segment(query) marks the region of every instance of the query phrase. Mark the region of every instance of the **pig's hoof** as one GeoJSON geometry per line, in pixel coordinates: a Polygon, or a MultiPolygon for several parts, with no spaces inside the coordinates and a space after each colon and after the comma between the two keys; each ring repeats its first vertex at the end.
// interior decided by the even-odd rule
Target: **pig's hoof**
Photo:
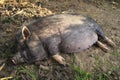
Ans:
{"type": "Polygon", "coordinates": [[[55,60],[59,63],[63,65],[67,65],[66,64],[65,60],[61,55],[57,54],[52,56],[54,60],[55,60]]]}
{"type": "Polygon", "coordinates": [[[110,46],[115,47],[116,45],[112,40],[107,37],[105,37],[105,39],[110,46]]]}

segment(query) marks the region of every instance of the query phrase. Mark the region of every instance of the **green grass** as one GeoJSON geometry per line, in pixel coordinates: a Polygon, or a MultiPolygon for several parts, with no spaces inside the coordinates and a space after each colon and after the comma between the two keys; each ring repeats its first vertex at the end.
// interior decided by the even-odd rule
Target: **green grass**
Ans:
{"type": "Polygon", "coordinates": [[[94,70],[91,72],[90,73],[85,71],[80,67],[76,65],[75,64],[76,61],[74,56],[72,54],[71,60],[72,58],[72,62],[70,66],[74,73],[74,80],[111,80],[115,79],[115,76],[117,80],[119,80],[119,77],[115,74],[117,73],[113,73],[117,71],[116,70],[120,69],[120,67],[118,66],[114,66],[107,63],[106,61],[107,60],[103,60],[103,63],[101,63],[101,58],[97,56],[98,57],[95,57],[96,62],[95,65],[97,66],[94,66],[94,70]],[[106,65],[107,64],[108,64],[109,67],[107,67],[108,69],[106,71],[102,70],[102,67],[106,65]],[[111,67],[109,66],[113,66],[111,67]]]}
{"type": "Polygon", "coordinates": [[[90,80],[91,75],[83,70],[79,67],[75,66],[71,66],[71,67],[75,73],[74,78],[74,80],[90,80]]]}
{"type": "Polygon", "coordinates": [[[99,72],[95,72],[93,78],[93,80],[111,80],[111,78],[109,74],[108,73],[97,71],[99,72]]]}
{"type": "Polygon", "coordinates": [[[31,65],[33,66],[19,66],[17,69],[16,75],[14,79],[12,80],[19,80],[25,78],[32,80],[37,80],[37,75],[35,70],[35,66],[31,65]],[[21,77],[22,76],[24,77],[21,77]]]}
{"type": "MultiPolygon", "coordinates": [[[[110,73],[108,72],[110,71],[106,72],[105,72],[98,68],[94,71],[92,72],[94,73],[89,73],[85,71],[79,67],[74,65],[69,66],[71,67],[71,68],[74,72],[74,80],[112,80],[113,79],[110,73]]],[[[112,72],[111,71],[111,73],[112,73],[112,72]]]]}

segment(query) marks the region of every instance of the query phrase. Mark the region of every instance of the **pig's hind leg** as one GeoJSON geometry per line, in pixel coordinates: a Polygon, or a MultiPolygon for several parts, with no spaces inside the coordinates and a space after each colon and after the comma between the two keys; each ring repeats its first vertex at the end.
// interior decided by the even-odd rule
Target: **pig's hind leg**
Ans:
{"type": "Polygon", "coordinates": [[[115,46],[117,45],[110,39],[106,36],[105,35],[104,39],[107,43],[114,47],[115,46]]]}
{"type": "MultiPolygon", "coordinates": [[[[96,27],[96,32],[98,36],[98,37],[102,39],[109,44],[109,45],[114,47],[115,46],[116,46],[114,42],[106,36],[105,35],[101,27],[99,26],[96,27]]],[[[99,42],[98,43],[99,45],[99,42]]],[[[100,44],[101,44],[101,43],[100,42],[100,44]]]]}
{"type": "Polygon", "coordinates": [[[59,48],[58,46],[60,42],[60,38],[58,37],[52,37],[48,39],[47,42],[47,46],[49,53],[52,57],[52,58],[58,62],[59,63],[63,65],[67,64],[66,63],[64,58],[60,55],[59,48]]]}
{"type": "Polygon", "coordinates": [[[100,41],[98,41],[96,42],[99,47],[106,52],[109,51],[109,48],[104,44],[100,41]]]}

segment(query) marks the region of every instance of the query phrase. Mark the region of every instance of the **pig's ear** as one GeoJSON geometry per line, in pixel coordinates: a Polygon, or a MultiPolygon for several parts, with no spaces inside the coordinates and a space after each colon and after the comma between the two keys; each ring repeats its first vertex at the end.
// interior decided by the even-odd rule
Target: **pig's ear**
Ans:
{"type": "Polygon", "coordinates": [[[26,39],[30,37],[31,33],[27,27],[25,26],[23,26],[22,31],[23,40],[24,39],[26,39]]]}

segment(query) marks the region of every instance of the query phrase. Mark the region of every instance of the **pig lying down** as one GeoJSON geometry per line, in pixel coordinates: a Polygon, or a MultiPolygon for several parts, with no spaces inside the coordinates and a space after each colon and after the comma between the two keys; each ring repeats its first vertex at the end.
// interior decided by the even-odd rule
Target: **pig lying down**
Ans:
{"type": "Polygon", "coordinates": [[[105,35],[103,31],[99,25],[92,19],[88,17],[76,14],[54,14],[56,15],[52,15],[40,18],[37,20],[28,25],[24,26],[23,26],[22,30],[18,31],[16,38],[18,48],[18,52],[16,54],[12,59],[13,63],[17,64],[20,63],[26,62],[27,63],[34,63],[37,61],[43,60],[44,59],[48,56],[50,56],[54,59],[59,63],[64,65],[65,63],[66,65],[65,59],[59,54],[62,53],[77,53],[86,49],[90,47],[94,44],[96,44],[101,48],[106,51],[110,50],[109,49],[108,47],[99,40],[100,39],[104,40],[107,43],[112,46],[115,46],[114,42],[107,37],[105,35]]]}

